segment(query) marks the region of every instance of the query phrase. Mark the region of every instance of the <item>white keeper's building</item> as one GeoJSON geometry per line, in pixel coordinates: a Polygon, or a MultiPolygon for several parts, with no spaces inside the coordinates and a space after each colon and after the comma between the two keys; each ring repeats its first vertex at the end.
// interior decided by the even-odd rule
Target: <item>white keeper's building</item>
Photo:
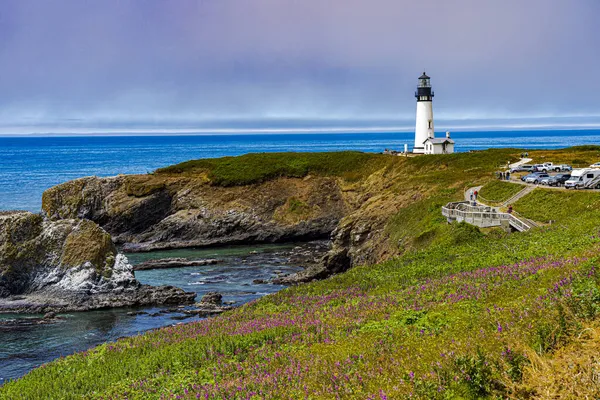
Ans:
{"type": "Polygon", "coordinates": [[[450,134],[448,131],[445,138],[435,138],[432,102],[434,95],[431,85],[429,76],[424,72],[419,81],[415,96],[417,100],[416,122],[415,135],[415,141],[413,149],[413,153],[422,154],[448,154],[454,152],[454,146],[455,142],[450,138],[450,134]]]}

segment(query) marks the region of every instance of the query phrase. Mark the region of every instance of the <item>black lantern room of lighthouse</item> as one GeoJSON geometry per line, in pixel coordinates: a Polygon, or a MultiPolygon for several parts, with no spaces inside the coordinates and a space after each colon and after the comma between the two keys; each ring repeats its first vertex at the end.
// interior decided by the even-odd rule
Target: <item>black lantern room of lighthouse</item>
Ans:
{"type": "Polygon", "coordinates": [[[418,85],[416,93],[415,91],[415,96],[418,102],[425,101],[432,101],[433,97],[434,97],[434,93],[432,89],[430,81],[430,77],[428,77],[425,72],[419,77],[419,81],[418,85]]]}

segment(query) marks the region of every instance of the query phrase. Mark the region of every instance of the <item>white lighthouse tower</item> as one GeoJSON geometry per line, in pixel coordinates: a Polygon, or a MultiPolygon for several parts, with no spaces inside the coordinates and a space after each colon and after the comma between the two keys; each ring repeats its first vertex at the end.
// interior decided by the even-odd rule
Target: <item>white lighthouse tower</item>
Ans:
{"type": "Polygon", "coordinates": [[[427,139],[434,138],[434,127],[432,101],[434,96],[430,82],[430,77],[424,72],[419,78],[419,82],[415,96],[417,101],[415,140],[413,153],[425,153],[425,148],[424,143],[427,139]]]}

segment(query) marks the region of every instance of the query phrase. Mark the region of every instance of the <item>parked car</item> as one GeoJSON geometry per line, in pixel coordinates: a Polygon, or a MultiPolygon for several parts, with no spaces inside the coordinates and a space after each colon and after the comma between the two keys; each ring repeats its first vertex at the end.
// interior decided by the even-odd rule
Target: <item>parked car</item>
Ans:
{"type": "Polygon", "coordinates": [[[528,183],[530,183],[539,184],[541,180],[545,178],[550,177],[547,173],[538,173],[540,174],[533,175],[533,174],[526,178],[525,182],[528,183]]]}
{"type": "Polygon", "coordinates": [[[590,168],[600,168],[600,162],[596,162],[596,163],[590,165],[590,168]]]}
{"type": "Polygon", "coordinates": [[[518,166],[510,169],[510,173],[523,172],[533,172],[534,170],[532,165],[524,164],[519,166],[518,166]]]}
{"type": "Polygon", "coordinates": [[[573,168],[569,165],[565,164],[560,165],[556,165],[551,162],[545,162],[547,163],[540,164],[536,164],[534,165],[534,169],[535,171],[544,172],[557,171],[555,172],[567,171],[571,171],[572,169],[573,168]]]}
{"type": "Polygon", "coordinates": [[[558,174],[556,175],[543,178],[540,182],[542,185],[555,186],[560,186],[566,182],[571,176],[570,174],[558,174]]]}
{"type": "Polygon", "coordinates": [[[554,168],[555,171],[558,172],[572,171],[572,166],[566,164],[563,164],[559,165],[555,165],[554,168]]]}
{"type": "Polygon", "coordinates": [[[525,175],[521,177],[521,181],[523,181],[525,182],[528,178],[537,176],[541,174],[543,174],[543,172],[536,171],[529,174],[525,175]]]}

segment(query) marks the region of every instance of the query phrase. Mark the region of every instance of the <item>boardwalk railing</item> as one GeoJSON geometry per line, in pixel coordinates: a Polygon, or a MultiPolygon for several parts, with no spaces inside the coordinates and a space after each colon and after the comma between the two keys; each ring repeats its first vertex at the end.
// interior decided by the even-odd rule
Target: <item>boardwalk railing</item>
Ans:
{"type": "Polygon", "coordinates": [[[530,224],[520,219],[512,214],[500,212],[494,208],[489,206],[475,206],[471,205],[467,202],[452,202],[442,207],[442,215],[446,217],[449,222],[454,221],[462,222],[463,221],[479,227],[488,227],[501,226],[503,221],[507,221],[509,225],[522,232],[533,228],[530,224]]]}

